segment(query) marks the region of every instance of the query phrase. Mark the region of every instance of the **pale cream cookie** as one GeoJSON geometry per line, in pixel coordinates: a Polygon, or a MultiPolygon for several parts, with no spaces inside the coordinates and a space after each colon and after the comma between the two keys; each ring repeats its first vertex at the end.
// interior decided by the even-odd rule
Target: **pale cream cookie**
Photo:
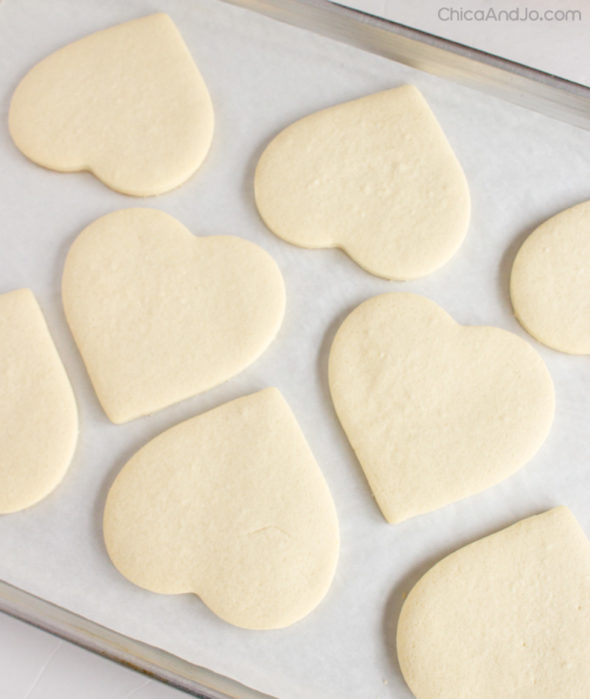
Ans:
{"type": "Polygon", "coordinates": [[[588,699],[590,691],[590,543],[574,517],[566,507],[559,507],[524,520],[462,548],[443,559],[426,573],[410,592],[402,608],[397,631],[397,653],[404,678],[417,699],[495,699],[512,697],[520,699],[588,699]]]}
{"type": "Polygon", "coordinates": [[[339,247],[368,272],[388,279],[407,280],[427,275],[447,262],[462,243],[467,230],[470,212],[470,198],[465,176],[439,124],[420,92],[414,86],[404,86],[374,94],[313,113],[288,126],[271,141],[260,158],[255,175],[255,198],[261,217],[274,233],[288,242],[307,248],[339,247]]]}
{"type": "Polygon", "coordinates": [[[151,591],[166,594],[195,593],[213,612],[233,625],[253,629],[268,629],[288,626],[311,612],[326,594],[334,574],[339,550],[339,537],[336,513],[327,485],[292,412],[278,389],[270,388],[230,402],[168,429],[140,449],[121,470],[110,490],[104,512],[104,536],[109,555],[120,572],[132,582],[151,591]]]}
{"type": "Polygon", "coordinates": [[[514,473],[536,453],[549,431],[554,413],[553,383],[545,364],[529,344],[514,334],[495,327],[462,327],[432,300],[414,294],[390,293],[371,298],[352,311],[338,330],[331,349],[329,363],[330,390],[338,417],[360,462],[382,512],[389,522],[398,522],[435,509],[488,488],[514,473]]]}
{"type": "Polygon", "coordinates": [[[574,354],[590,354],[590,202],[585,202],[557,214],[543,223],[525,240],[514,261],[511,277],[510,292],[516,316],[526,330],[541,342],[559,351],[574,354]]]}
{"type": "Polygon", "coordinates": [[[47,168],[66,172],[88,170],[109,187],[126,194],[141,196],[157,195],[181,185],[200,167],[211,144],[214,122],[213,108],[206,85],[174,23],[166,14],[157,13],[97,32],[60,49],[33,67],[16,88],[9,110],[9,129],[15,144],[31,160],[47,168]]]}
{"type": "Polygon", "coordinates": [[[26,288],[0,295],[0,373],[2,390],[0,396],[0,513],[10,513],[33,505],[50,493],[61,481],[72,459],[78,436],[78,414],[73,391],[40,309],[32,292],[26,288]]]}
{"type": "Polygon", "coordinates": [[[65,314],[100,402],[111,421],[121,423],[148,414],[213,387],[233,376],[257,359],[275,337],[283,318],[285,303],[284,283],[279,268],[269,254],[249,241],[233,236],[196,237],[171,215],[153,209],[135,208],[117,211],[97,219],[81,232],[69,249],[63,273],[62,292],[65,314]]]}

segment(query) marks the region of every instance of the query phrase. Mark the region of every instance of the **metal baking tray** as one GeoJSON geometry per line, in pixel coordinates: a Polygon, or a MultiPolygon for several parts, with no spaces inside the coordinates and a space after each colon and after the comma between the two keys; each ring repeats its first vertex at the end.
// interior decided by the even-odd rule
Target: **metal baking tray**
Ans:
{"type": "Polygon", "coordinates": [[[438,36],[326,0],[225,0],[236,5],[253,10],[283,22],[304,28],[432,74],[484,92],[583,128],[590,129],[590,87],[521,64],[438,36]]]}
{"type": "MultiPolygon", "coordinates": [[[[343,42],[506,100],[585,129],[590,129],[590,88],[540,71],[397,23],[343,7],[328,0],[226,0],[234,4],[270,17],[343,42]]],[[[122,635],[6,583],[0,581],[0,610],[73,643],[199,697],[252,699],[268,696],[154,647],[122,635]]]]}

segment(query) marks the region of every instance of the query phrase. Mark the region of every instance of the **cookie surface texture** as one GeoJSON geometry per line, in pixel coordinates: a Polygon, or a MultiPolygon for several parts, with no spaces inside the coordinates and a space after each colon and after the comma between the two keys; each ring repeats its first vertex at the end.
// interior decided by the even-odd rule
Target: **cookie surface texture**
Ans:
{"type": "Polygon", "coordinates": [[[62,282],[62,298],[67,319],[100,402],[111,421],[120,423],[148,414],[213,387],[232,377],[259,357],[278,332],[284,314],[285,292],[281,273],[270,255],[253,243],[234,236],[196,237],[171,215],[152,209],[137,208],[113,212],[94,221],[76,238],[67,255],[62,282]]]}
{"type": "Polygon", "coordinates": [[[108,495],[104,515],[104,536],[109,555],[120,572],[137,585],[158,593],[173,594],[193,592],[216,614],[233,625],[253,629],[267,629],[288,626],[311,612],[325,595],[333,577],[338,556],[339,538],[335,509],[325,481],[290,408],[278,390],[271,388],[240,398],[170,428],[140,449],[121,470],[108,495]]]}
{"type": "Polygon", "coordinates": [[[405,280],[421,277],[437,269],[450,259],[462,242],[467,230],[470,212],[469,190],[463,171],[434,115],[419,91],[414,86],[403,86],[334,106],[309,115],[287,127],[272,140],[261,156],[255,173],[255,196],[260,215],[271,231],[288,242],[307,248],[340,247],[358,264],[372,274],[389,279],[405,280]]]}
{"type": "Polygon", "coordinates": [[[157,13],[97,32],[59,49],[32,68],[16,88],[9,110],[9,128],[15,144],[31,161],[50,169],[67,172],[88,170],[110,188],[129,195],[150,196],[166,192],[184,183],[201,165],[210,147],[214,125],[213,107],[206,85],[172,19],[162,13],[157,13]]]}
{"type": "Polygon", "coordinates": [[[525,329],[538,340],[554,349],[570,354],[590,354],[590,202],[585,202],[557,214],[542,224],[527,238],[516,256],[511,274],[510,291],[515,314],[525,329]]]}
{"type": "Polygon", "coordinates": [[[397,631],[397,651],[402,672],[416,699],[496,699],[500,697],[518,697],[524,699],[584,698],[590,695],[590,643],[590,543],[571,512],[564,506],[536,515],[464,547],[443,559],[426,573],[410,592],[402,608],[397,631]]]}
{"type": "Polygon", "coordinates": [[[388,522],[398,522],[435,509],[488,488],[514,473],[536,453],[549,431],[554,411],[553,382],[542,360],[527,342],[507,331],[494,327],[458,325],[440,306],[425,297],[403,293],[390,293],[370,298],[351,312],[335,335],[329,358],[329,384],[336,412],[368,480],[380,508],[388,522]]]}
{"type": "Polygon", "coordinates": [[[21,289],[0,295],[0,375],[3,379],[0,400],[0,514],[13,512],[33,505],[50,493],[62,479],[72,459],[78,436],[78,418],[76,402],[71,385],[33,293],[27,289],[21,289]]]}

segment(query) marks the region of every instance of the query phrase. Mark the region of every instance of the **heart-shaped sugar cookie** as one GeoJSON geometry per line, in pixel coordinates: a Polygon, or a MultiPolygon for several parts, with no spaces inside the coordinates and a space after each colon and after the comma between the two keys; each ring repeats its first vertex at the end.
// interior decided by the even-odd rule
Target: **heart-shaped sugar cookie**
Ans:
{"type": "Polygon", "coordinates": [[[251,242],[232,236],[196,237],[174,218],[158,210],[138,208],[118,211],[100,218],[83,230],[71,246],[65,265],[62,283],[63,303],[67,319],[101,404],[111,421],[119,423],[150,413],[215,386],[236,374],[255,360],[273,339],[282,321],[285,303],[284,283],[277,265],[267,253],[251,242]]]}
{"type": "Polygon", "coordinates": [[[528,518],[452,553],[437,564],[422,577],[406,598],[398,623],[397,648],[401,671],[417,699],[494,699],[511,697],[538,699],[585,699],[590,693],[590,543],[567,507],[558,507],[536,516],[528,518]]]}
{"type": "Polygon", "coordinates": [[[510,291],[515,314],[527,331],[540,341],[557,350],[573,354],[590,354],[590,200],[561,212],[544,222],[525,240],[515,259],[511,274],[510,291]]]}
{"type": "Polygon", "coordinates": [[[16,88],[10,107],[9,128],[15,144],[31,160],[47,168],[66,172],[88,170],[108,186],[122,193],[139,196],[155,195],[177,187],[188,179],[204,160],[212,139],[214,116],[208,90],[178,30],[167,15],[158,13],[97,32],[58,50],[33,67],[16,88]]]}
{"type": "Polygon", "coordinates": [[[430,511],[494,485],[516,471],[535,454],[549,431],[555,407],[552,380],[540,356],[524,341],[512,333],[494,327],[462,327],[432,301],[413,294],[393,293],[376,296],[358,306],[345,320],[334,338],[329,361],[329,382],[335,409],[386,520],[394,523],[430,511]]]}
{"type": "Polygon", "coordinates": [[[139,450],[122,469],[108,493],[103,524],[106,547],[114,564],[124,576],[141,587],[163,594],[196,593],[216,615],[235,625],[253,629],[279,628],[293,623],[309,613],[326,594],[334,574],[339,548],[338,522],[329,490],[291,410],[277,389],[267,389],[223,405],[166,430],[139,450]]]}
{"type": "Polygon", "coordinates": [[[21,289],[0,295],[0,514],[14,512],[34,504],[51,492],[62,479],[71,461],[78,437],[78,419],[76,403],[71,386],[40,309],[31,290],[21,289]]]}
{"type": "Polygon", "coordinates": [[[255,174],[255,198],[261,217],[274,233],[288,242],[307,248],[339,247],[368,272],[385,278],[403,280],[424,276],[443,265],[456,251],[466,235],[470,212],[469,190],[462,169],[433,113],[419,91],[414,86],[403,86],[334,106],[307,116],[287,127],[272,140],[260,158],[255,174]]]}

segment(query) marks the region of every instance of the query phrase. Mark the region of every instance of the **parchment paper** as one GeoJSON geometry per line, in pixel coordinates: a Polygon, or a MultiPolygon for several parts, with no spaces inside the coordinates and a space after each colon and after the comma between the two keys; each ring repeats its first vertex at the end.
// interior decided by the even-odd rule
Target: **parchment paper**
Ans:
{"type": "Polygon", "coordinates": [[[0,578],[105,625],[282,698],[408,697],[395,657],[395,627],[402,599],[424,570],[450,551],[526,516],[566,503],[590,535],[588,434],[590,413],[590,358],[559,355],[530,339],[512,316],[507,284],[511,262],[523,238],[545,218],[590,196],[589,133],[215,0],[82,0],[4,0],[0,4],[0,293],[28,285],[36,293],[74,386],[80,409],[81,431],[75,458],[63,484],[47,499],[29,510],[0,518],[0,578]],[[141,590],[124,579],[109,563],[101,538],[101,516],[106,493],[115,475],[137,448],[164,429],[190,416],[268,385],[278,385],[294,410],[331,488],[340,519],[342,546],[338,570],[328,597],[310,616],[288,629],[264,633],[239,630],[219,620],[193,595],[163,596],[141,590]],[[383,291],[404,289],[432,297],[463,324],[495,324],[529,340],[546,361],[556,383],[557,411],[551,435],[538,455],[515,476],[481,494],[393,527],[384,522],[331,407],[326,376],[328,349],[340,321],[361,301],[383,291]],[[122,426],[111,425],[100,409],[64,319],[60,298],[60,277],[67,248],[85,225],[107,212],[130,206],[158,207],[175,216],[198,235],[237,234],[255,242],[274,255],[285,277],[288,296],[286,319],[275,343],[252,367],[220,387],[147,418],[122,426]],[[436,113],[465,170],[472,192],[473,214],[468,238],[453,260],[436,274],[412,283],[390,283],[368,275],[338,250],[307,251],[284,243],[272,235],[257,217],[252,194],[252,172],[262,148],[282,127],[313,110],[406,82],[418,85],[436,113]],[[158,10],[167,11],[178,25],[209,86],[216,111],[216,131],[212,150],[201,170],[178,191],[144,201],[113,193],[89,174],[53,174],[27,161],[12,144],[5,123],[11,93],[26,70],[51,51],[92,31],[158,10]]]}

